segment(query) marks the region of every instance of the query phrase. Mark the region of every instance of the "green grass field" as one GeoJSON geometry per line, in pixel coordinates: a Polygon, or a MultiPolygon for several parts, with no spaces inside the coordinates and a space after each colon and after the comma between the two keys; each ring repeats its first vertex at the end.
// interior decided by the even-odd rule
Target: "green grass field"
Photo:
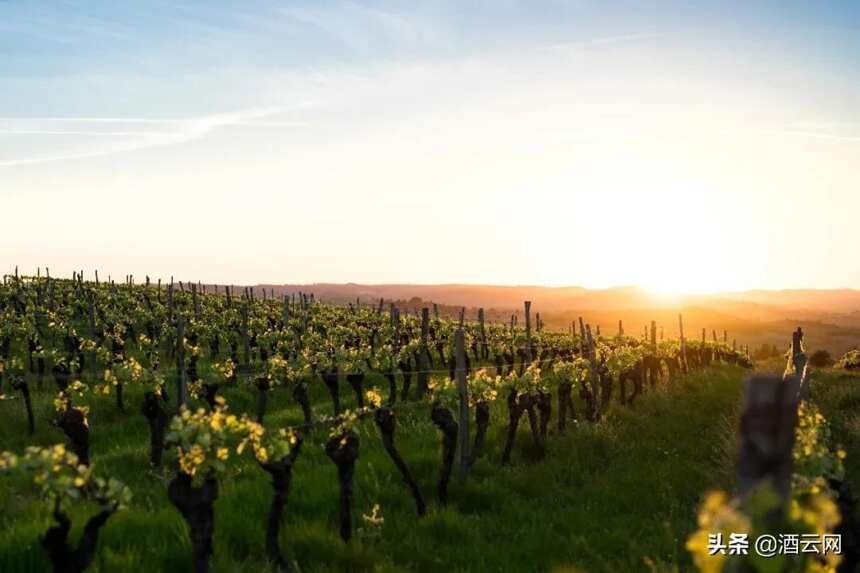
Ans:
{"type": "MultiPolygon", "coordinates": [[[[301,571],[665,571],[690,569],[683,542],[695,525],[696,508],[706,489],[732,486],[736,429],[744,370],[722,366],[695,374],[676,388],[646,393],[632,410],[613,405],[606,418],[596,426],[581,422],[559,437],[552,429],[545,458],[539,459],[523,423],[510,467],[499,464],[507,413],[501,400],[495,406],[485,457],[476,464],[465,484],[452,481],[450,506],[442,508],[434,500],[440,465],[440,440],[425,404],[398,405],[397,443],[430,503],[427,517],[417,519],[413,502],[381,443],[372,419],[361,423],[361,454],[356,468],[354,512],[357,534],[349,546],[338,538],[336,522],[338,492],[336,468],[323,452],[324,428],[309,436],[298,460],[282,530],[282,546],[301,571]],[[385,521],[380,528],[365,527],[361,515],[369,512],[378,503],[385,521]]],[[[190,549],[184,521],[166,498],[166,485],[172,476],[173,452],[165,452],[165,470],[148,469],[148,426],[138,412],[141,396],[128,388],[128,413],[117,412],[112,399],[105,398],[91,410],[91,456],[97,473],[122,479],[135,493],[131,509],[113,515],[103,530],[92,572],[190,571],[190,549]]],[[[265,520],[272,493],[265,473],[248,461],[238,462],[223,481],[216,507],[215,549],[211,562],[213,571],[269,571],[264,555],[265,520]]],[[[50,567],[37,540],[50,523],[50,516],[34,495],[21,495],[23,484],[0,478],[0,570],[4,573],[47,571],[50,567]]],[[[29,444],[46,445],[65,441],[62,433],[45,422],[53,410],[48,392],[36,396],[37,435],[29,439],[21,401],[0,402],[0,448],[20,451],[29,444]]],[[[284,390],[272,391],[266,427],[301,423],[301,411],[284,390]]],[[[233,388],[224,392],[233,412],[253,412],[253,393],[233,388]]],[[[319,383],[312,397],[316,414],[331,412],[327,396],[319,383]]],[[[80,506],[72,514],[79,529],[94,507],[80,506]]],[[[349,407],[352,395],[345,383],[342,392],[349,407]]],[[[382,388],[382,378],[370,378],[382,388]]]]}

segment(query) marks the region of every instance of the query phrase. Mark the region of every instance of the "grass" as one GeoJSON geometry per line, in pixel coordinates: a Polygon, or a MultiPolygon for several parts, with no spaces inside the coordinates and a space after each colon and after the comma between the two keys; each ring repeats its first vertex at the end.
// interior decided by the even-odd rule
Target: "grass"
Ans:
{"type": "MultiPolygon", "coordinates": [[[[632,410],[613,406],[599,425],[579,424],[562,435],[551,434],[543,460],[531,447],[526,422],[522,425],[510,467],[499,466],[507,415],[501,402],[495,406],[486,452],[463,485],[452,481],[450,506],[442,508],[434,501],[440,463],[440,439],[425,405],[409,404],[398,409],[397,444],[431,505],[427,517],[417,519],[412,500],[384,449],[371,419],[361,423],[361,454],[356,468],[354,511],[357,533],[351,545],[342,544],[337,534],[337,471],[322,451],[323,429],[308,439],[296,466],[280,542],[303,572],[354,571],[585,571],[594,572],[687,570],[692,567],[684,549],[685,538],[695,527],[696,507],[708,488],[731,488],[737,420],[744,370],[721,366],[692,376],[683,386],[646,393],[632,410]],[[364,526],[361,516],[378,503],[385,522],[378,531],[364,526]]],[[[128,414],[119,413],[110,398],[94,405],[91,414],[91,456],[97,473],[121,478],[136,495],[129,510],[114,515],[103,530],[92,572],[189,571],[190,549],[184,522],[165,497],[170,471],[148,469],[148,427],[138,411],[141,395],[127,388],[128,414]]],[[[213,571],[269,571],[264,558],[264,522],[272,494],[266,474],[247,461],[235,464],[223,481],[216,507],[215,549],[211,561],[213,571]]],[[[5,478],[0,480],[0,567],[4,573],[44,571],[50,568],[37,539],[51,523],[49,515],[30,491],[5,478]]],[[[47,445],[64,441],[62,433],[45,422],[52,410],[50,394],[36,395],[37,433],[32,439],[26,436],[26,422],[19,401],[0,402],[0,448],[20,451],[29,444],[47,445]]],[[[301,412],[285,390],[271,391],[266,426],[301,423],[301,412]]],[[[233,412],[254,411],[253,394],[235,388],[224,391],[233,412]]],[[[331,412],[321,383],[311,395],[316,414],[331,412]]],[[[84,506],[73,511],[74,537],[94,508],[84,506]]],[[[349,406],[352,392],[345,383],[342,391],[349,406]]],[[[371,378],[382,388],[382,378],[371,378]]],[[[165,452],[168,468],[173,459],[165,452]]]]}

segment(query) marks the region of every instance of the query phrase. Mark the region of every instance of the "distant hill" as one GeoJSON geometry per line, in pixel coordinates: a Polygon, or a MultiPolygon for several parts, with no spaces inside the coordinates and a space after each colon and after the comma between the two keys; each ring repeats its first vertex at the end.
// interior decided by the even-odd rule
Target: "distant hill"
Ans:
{"type": "Polygon", "coordinates": [[[355,303],[357,298],[364,304],[376,304],[384,298],[386,309],[393,301],[406,312],[420,312],[420,308],[436,303],[441,316],[457,316],[464,306],[467,318],[474,319],[478,308],[484,308],[489,322],[509,323],[512,314],[522,318],[524,300],[531,300],[533,312],[539,312],[547,328],[564,331],[580,316],[594,326],[600,325],[604,334],[616,334],[621,319],[627,334],[639,335],[652,320],[656,321],[666,337],[678,337],[678,313],[683,313],[686,337],[701,338],[703,327],[709,340],[715,331],[720,339],[727,330],[728,340],[757,347],[763,344],[782,346],[788,343],[791,330],[801,325],[807,332],[807,345],[811,348],[826,348],[836,355],[860,344],[860,291],[850,289],[830,290],[799,289],[771,291],[761,290],[675,297],[660,297],[637,287],[621,287],[605,289],[586,289],[581,287],[507,286],[452,284],[432,285],[390,284],[378,285],[319,283],[316,284],[255,285],[256,293],[264,288],[278,297],[300,292],[313,293],[317,299],[336,304],[355,303]]]}

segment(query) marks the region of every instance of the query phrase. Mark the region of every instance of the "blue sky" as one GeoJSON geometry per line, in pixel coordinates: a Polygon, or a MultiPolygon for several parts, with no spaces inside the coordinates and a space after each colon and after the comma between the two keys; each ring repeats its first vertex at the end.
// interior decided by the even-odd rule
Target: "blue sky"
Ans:
{"type": "Polygon", "coordinates": [[[443,62],[490,55],[509,56],[554,45],[617,42],[658,39],[661,47],[686,53],[691,67],[709,66],[705,73],[728,73],[729,78],[766,67],[779,88],[799,79],[828,82],[826,88],[842,86],[856,92],[860,47],[860,6],[855,2],[602,2],[585,1],[527,2],[240,2],[76,2],[42,3],[7,0],[0,2],[0,83],[4,116],[95,114],[104,112],[136,116],[145,111],[161,115],[199,113],[201,105],[223,112],[222,105],[278,101],[273,95],[258,93],[260,76],[327,70],[335,66],[354,70],[397,62],[443,62]],[[236,75],[248,80],[245,86],[235,84],[236,75]],[[166,91],[164,82],[178,82],[166,91]],[[168,91],[170,98],[155,97],[168,91]],[[732,61],[723,67],[720,60],[732,61]]]}
{"type": "Polygon", "coordinates": [[[7,223],[0,262],[10,265],[113,269],[113,273],[191,274],[204,280],[256,281],[475,282],[608,285],[633,283],[662,288],[667,279],[689,290],[790,286],[860,286],[860,269],[843,264],[860,237],[848,213],[860,211],[857,165],[860,137],[860,5],[852,2],[282,2],[32,2],[0,0],[0,197],[22,215],[7,223]],[[653,222],[659,240],[706,234],[717,263],[693,268],[682,278],[669,262],[641,264],[647,250],[637,239],[642,217],[653,222]],[[737,257],[754,242],[776,251],[792,238],[782,226],[801,217],[830,222],[831,233],[807,237],[801,249],[821,267],[814,276],[798,277],[781,257],[761,265],[737,257]],[[457,233],[477,237],[492,249],[524,260],[515,267],[492,255],[479,263],[455,253],[457,233]],[[141,231],[178,228],[219,254],[202,254],[195,244],[178,246],[160,231],[140,245],[141,231]],[[572,225],[601,243],[601,253],[568,245],[572,225]],[[523,237],[514,237],[505,221],[514,221],[523,237]],[[32,234],[39,220],[50,228],[32,234]]]}

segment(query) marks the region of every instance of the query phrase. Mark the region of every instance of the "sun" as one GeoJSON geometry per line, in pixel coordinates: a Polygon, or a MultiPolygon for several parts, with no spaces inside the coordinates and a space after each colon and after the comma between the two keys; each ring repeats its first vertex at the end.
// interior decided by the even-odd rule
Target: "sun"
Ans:
{"type": "Polygon", "coordinates": [[[687,293],[682,289],[673,284],[652,284],[643,286],[644,290],[655,297],[663,299],[672,299],[677,298],[687,293]]]}

